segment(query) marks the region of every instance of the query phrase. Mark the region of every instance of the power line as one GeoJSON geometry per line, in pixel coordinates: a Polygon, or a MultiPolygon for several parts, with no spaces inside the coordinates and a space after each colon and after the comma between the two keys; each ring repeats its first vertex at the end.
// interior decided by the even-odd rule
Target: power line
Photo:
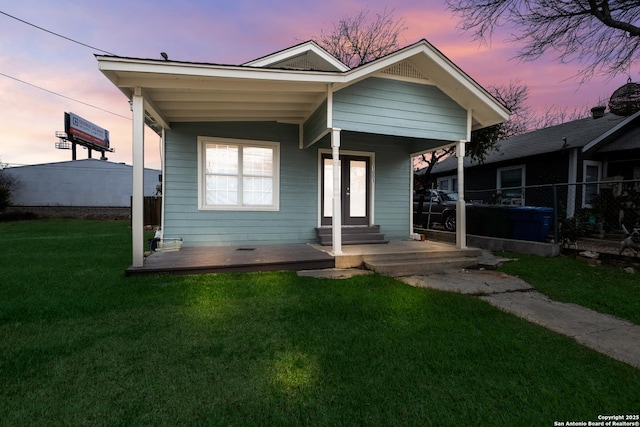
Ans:
{"type": "Polygon", "coordinates": [[[124,116],[96,106],[61,94],[36,85],[17,78],[0,72],[0,75],[19,82],[24,84],[38,89],[60,97],[82,104],[102,111],[131,121],[131,117],[124,116]]]}
{"type": "Polygon", "coordinates": [[[91,46],[73,39],[54,32],[38,26],[29,22],[16,17],[7,13],[3,11],[0,11],[0,15],[1,14],[33,27],[56,36],[67,40],[80,45],[111,55],[116,56],[116,55],[108,51],[91,46]]]}
{"type": "MultiPolygon", "coordinates": [[[[14,77],[0,72],[0,75],[38,89],[55,95],[108,113],[120,117],[131,120],[131,118],[107,110],[96,106],[61,94],[14,77]]],[[[56,36],[88,48],[102,52],[111,55],[116,56],[116,55],[108,51],[86,44],[46,29],[38,26],[22,19],[18,18],[3,11],[0,11],[0,14],[4,15],[20,22],[56,36]]]]}

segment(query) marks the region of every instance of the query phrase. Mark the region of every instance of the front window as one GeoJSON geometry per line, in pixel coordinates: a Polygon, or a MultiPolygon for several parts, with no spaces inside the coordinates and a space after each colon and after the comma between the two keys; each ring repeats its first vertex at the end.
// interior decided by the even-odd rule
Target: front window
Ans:
{"type": "Polygon", "coordinates": [[[279,146],[275,143],[206,138],[200,138],[200,189],[199,193],[200,209],[243,210],[278,210],[279,191],[278,181],[279,163],[279,146]]]}
{"type": "Polygon", "coordinates": [[[437,183],[438,189],[445,191],[457,191],[457,176],[449,176],[445,177],[442,177],[437,179],[437,183]]]}
{"type": "Polygon", "coordinates": [[[516,167],[502,168],[498,169],[498,174],[497,178],[498,188],[500,190],[502,199],[523,199],[524,197],[523,188],[525,184],[525,166],[514,166],[516,167]]]}

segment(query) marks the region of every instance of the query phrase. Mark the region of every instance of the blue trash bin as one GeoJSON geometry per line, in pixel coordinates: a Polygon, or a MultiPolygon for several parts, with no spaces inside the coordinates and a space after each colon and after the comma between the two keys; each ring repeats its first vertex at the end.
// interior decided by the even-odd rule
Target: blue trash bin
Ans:
{"type": "Polygon", "coordinates": [[[519,240],[545,242],[549,234],[550,227],[553,209],[545,207],[518,207],[510,209],[510,214],[512,222],[513,232],[513,238],[519,240]]]}
{"type": "Polygon", "coordinates": [[[512,237],[512,222],[510,213],[513,208],[509,206],[493,205],[487,207],[486,222],[485,221],[486,229],[486,236],[507,239],[512,237]]]}
{"type": "Polygon", "coordinates": [[[466,207],[466,216],[467,234],[476,235],[484,235],[484,224],[486,220],[486,208],[481,205],[470,205],[466,207]]]}

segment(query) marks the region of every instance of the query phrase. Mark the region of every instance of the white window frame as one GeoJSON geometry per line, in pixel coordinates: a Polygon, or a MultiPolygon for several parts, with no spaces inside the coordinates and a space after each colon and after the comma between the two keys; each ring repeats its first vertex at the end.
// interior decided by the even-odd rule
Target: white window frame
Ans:
{"type": "Polygon", "coordinates": [[[437,189],[442,190],[443,190],[442,186],[442,182],[447,182],[448,187],[445,191],[451,191],[456,193],[458,192],[457,185],[454,185],[454,181],[457,181],[457,175],[451,175],[449,176],[441,177],[437,178],[436,183],[437,185],[437,189]]]}
{"type": "MultiPolygon", "coordinates": [[[[520,205],[525,206],[525,197],[526,175],[526,165],[522,164],[513,166],[498,168],[496,177],[497,189],[502,191],[503,186],[502,184],[501,173],[506,171],[515,170],[521,170],[521,181],[522,193],[520,199],[520,205]]],[[[505,187],[508,188],[513,188],[511,187],[505,187]]]]}
{"type": "Polygon", "coordinates": [[[590,160],[583,160],[583,175],[582,182],[583,180],[582,195],[582,208],[586,208],[590,209],[594,206],[586,202],[586,191],[587,185],[596,185],[596,195],[600,194],[600,184],[593,184],[593,182],[586,182],[587,174],[587,166],[594,166],[598,169],[596,181],[594,182],[600,182],[602,179],[602,171],[603,167],[601,162],[590,160]]]}
{"type": "Polygon", "coordinates": [[[234,139],[213,137],[199,136],[198,141],[198,208],[199,210],[214,211],[279,211],[280,191],[280,142],[234,139]],[[238,175],[238,185],[239,205],[207,205],[205,191],[206,169],[205,165],[206,159],[206,148],[207,144],[225,144],[234,145],[242,148],[249,147],[269,148],[273,149],[273,204],[263,206],[251,205],[243,205],[241,200],[242,190],[242,171],[241,154],[238,175]]]}

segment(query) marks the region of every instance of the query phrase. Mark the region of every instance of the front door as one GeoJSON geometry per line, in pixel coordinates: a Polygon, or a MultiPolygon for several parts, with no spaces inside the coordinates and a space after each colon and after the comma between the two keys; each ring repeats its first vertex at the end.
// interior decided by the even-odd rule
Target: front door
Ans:
{"type": "MultiPolygon", "coordinates": [[[[370,165],[370,158],[365,156],[347,155],[341,155],[339,165],[342,208],[342,225],[369,225],[369,211],[370,181],[369,177],[370,165]]],[[[321,225],[331,225],[333,214],[333,160],[331,154],[322,154],[322,212],[321,225]]]]}

